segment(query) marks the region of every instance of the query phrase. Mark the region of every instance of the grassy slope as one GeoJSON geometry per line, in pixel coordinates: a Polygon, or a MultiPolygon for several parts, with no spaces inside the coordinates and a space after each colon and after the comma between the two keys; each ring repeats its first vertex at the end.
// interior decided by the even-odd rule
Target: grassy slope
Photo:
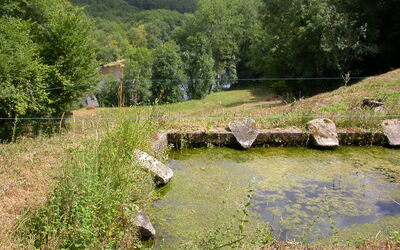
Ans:
{"type": "MultiPolygon", "coordinates": [[[[132,109],[100,109],[93,111],[82,110],[75,112],[75,117],[105,116],[103,117],[134,116],[138,109],[142,109],[141,116],[147,115],[158,116],[250,116],[283,115],[287,116],[306,115],[323,115],[356,113],[369,115],[374,113],[369,110],[363,110],[358,107],[364,97],[377,98],[387,97],[387,109],[386,114],[399,114],[400,102],[400,69],[383,75],[378,79],[368,79],[349,87],[343,87],[335,91],[319,95],[289,104],[276,99],[267,89],[259,88],[227,91],[213,94],[202,100],[195,100],[182,103],[152,107],[140,107],[132,109]]],[[[0,239],[3,247],[14,248],[18,242],[12,234],[17,216],[22,214],[24,209],[41,205],[51,191],[61,171],[66,159],[71,158],[71,150],[81,147],[89,138],[97,137],[97,132],[101,133],[103,125],[98,121],[77,121],[71,123],[71,129],[62,134],[56,135],[50,138],[44,137],[33,139],[20,139],[17,143],[7,144],[0,144],[0,239]]],[[[158,128],[202,129],[219,128],[225,128],[230,119],[213,120],[205,119],[188,120],[183,119],[159,121],[158,128]]],[[[341,127],[373,128],[378,130],[381,119],[335,119],[341,127]]],[[[267,128],[276,127],[304,127],[304,122],[308,119],[290,119],[288,120],[271,120],[259,121],[261,127],[267,128]]],[[[108,126],[114,126],[109,122],[108,126]]]]}
{"type": "MultiPolygon", "coordinates": [[[[138,107],[142,109],[154,112],[163,117],[196,117],[196,119],[173,119],[165,121],[165,127],[173,129],[196,129],[225,128],[231,119],[203,119],[202,116],[225,117],[254,117],[277,116],[282,117],[315,116],[360,115],[400,115],[400,70],[396,70],[374,78],[370,78],[348,87],[342,87],[334,91],[299,100],[293,103],[287,104],[272,94],[267,88],[255,87],[250,89],[236,90],[214,93],[201,100],[193,100],[181,103],[151,107],[138,107]],[[386,98],[386,111],[377,113],[372,110],[361,108],[361,101],[365,98],[386,98]]],[[[342,128],[379,129],[382,118],[334,118],[335,122],[342,128]]],[[[291,127],[298,127],[303,128],[309,119],[295,119],[259,119],[258,122],[261,128],[291,127]]],[[[98,115],[105,117],[131,117],[130,109],[111,109],[107,108],[96,111],[98,115]]],[[[76,114],[84,117],[88,113],[76,114]]]]}

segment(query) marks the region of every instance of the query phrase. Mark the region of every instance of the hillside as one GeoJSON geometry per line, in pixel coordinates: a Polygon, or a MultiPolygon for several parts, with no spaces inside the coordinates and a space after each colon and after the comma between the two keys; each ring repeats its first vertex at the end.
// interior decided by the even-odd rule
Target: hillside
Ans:
{"type": "Polygon", "coordinates": [[[80,6],[84,6],[87,14],[94,17],[100,17],[100,18],[113,20],[117,18],[129,18],[131,15],[140,11],[140,9],[134,6],[129,4],[126,0],[105,0],[101,1],[97,0],[70,0],[75,5],[80,6]]]}
{"type": "Polygon", "coordinates": [[[197,0],[71,0],[72,3],[79,6],[86,6],[86,12],[90,15],[94,17],[98,17],[106,19],[125,18],[129,18],[133,14],[139,12],[143,10],[162,9],[173,10],[178,11],[182,13],[189,13],[194,12],[196,8],[197,0]]]}
{"type": "MultiPolygon", "coordinates": [[[[272,93],[267,84],[256,86],[250,88],[213,93],[202,100],[192,100],[180,103],[150,107],[138,107],[146,117],[149,113],[155,116],[172,117],[188,117],[191,119],[172,119],[167,122],[171,128],[205,128],[216,127],[225,128],[229,122],[231,117],[279,117],[287,119],[258,119],[260,126],[265,128],[298,126],[302,129],[309,118],[300,118],[304,116],[370,116],[399,115],[400,105],[400,70],[395,70],[384,74],[366,79],[350,86],[344,86],[336,90],[288,103],[280,97],[272,93]],[[386,111],[376,113],[371,109],[360,107],[364,98],[386,99],[386,111]],[[210,116],[222,119],[211,119],[201,118],[210,116]],[[191,117],[197,117],[194,121],[191,117]],[[288,117],[297,117],[291,119],[288,117]]],[[[340,127],[379,129],[381,118],[363,118],[345,117],[343,118],[334,118],[340,127]]],[[[130,116],[129,108],[123,109],[103,108],[96,111],[96,115],[107,116],[130,116]]],[[[82,111],[84,115],[87,115],[86,111],[82,111]]]]}

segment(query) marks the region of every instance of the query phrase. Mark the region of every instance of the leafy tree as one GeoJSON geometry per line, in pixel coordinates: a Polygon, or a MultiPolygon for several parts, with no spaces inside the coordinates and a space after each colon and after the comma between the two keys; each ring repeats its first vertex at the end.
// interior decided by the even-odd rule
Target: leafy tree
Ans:
{"type": "Polygon", "coordinates": [[[149,43],[147,47],[150,48],[155,48],[160,44],[169,40],[171,34],[175,28],[181,26],[187,16],[182,14],[175,11],[163,10],[147,10],[149,11],[144,11],[134,14],[130,20],[130,26],[136,27],[141,29],[145,31],[147,38],[149,43]]]}
{"type": "MultiPolygon", "coordinates": [[[[366,40],[366,26],[357,23],[351,13],[343,12],[329,0],[306,0],[296,1],[264,0],[262,11],[263,30],[258,44],[253,51],[253,56],[257,60],[253,64],[257,70],[267,76],[280,77],[314,77],[339,76],[354,69],[354,63],[366,54],[372,53],[374,49],[366,40]]],[[[338,83],[323,84],[317,81],[307,82],[288,82],[292,90],[311,93],[326,90],[338,83]]]]}
{"type": "Polygon", "coordinates": [[[0,117],[19,117],[27,115],[46,113],[46,108],[50,101],[47,94],[43,89],[49,86],[45,80],[48,76],[49,68],[38,59],[39,51],[38,45],[33,42],[30,35],[31,25],[27,22],[16,18],[6,17],[1,17],[0,20],[0,110],[0,117]]]}
{"type": "Polygon", "coordinates": [[[392,68],[400,67],[400,52],[398,49],[398,42],[400,39],[400,18],[398,14],[400,11],[400,0],[381,0],[377,1],[373,0],[361,0],[349,1],[341,0],[336,3],[332,2],[341,12],[350,13],[354,21],[359,26],[364,26],[366,29],[366,39],[370,44],[374,46],[374,53],[362,57],[362,62],[358,64],[362,67],[364,72],[371,74],[383,73],[392,68]]]}
{"type": "Polygon", "coordinates": [[[0,97],[0,102],[5,103],[0,107],[0,112],[7,117],[34,115],[58,115],[69,110],[76,101],[90,88],[95,76],[95,66],[94,56],[89,37],[90,23],[85,17],[80,10],[63,0],[40,0],[26,1],[8,0],[0,4],[0,9],[2,14],[1,31],[2,40],[1,45],[2,64],[1,79],[5,96],[15,93],[14,97],[0,97]],[[51,88],[51,91],[44,91],[45,88],[51,88]]]}
{"type": "Polygon", "coordinates": [[[146,48],[150,47],[149,42],[149,35],[146,30],[146,24],[143,24],[136,27],[133,27],[129,30],[127,35],[130,43],[131,44],[135,47],[142,47],[146,48]]]}
{"type": "Polygon", "coordinates": [[[161,45],[155,49],[154,54],[153,74],[152,78],[154,82],[151,89],[153,97],[156,103],[172,103],[184,100],[183,99],[183,81],[185,78],[184,68],[183,64],[182,59],[179,53],[179,46],[172,42],[168,42],[161,45]]]}
{"type": "Polygon", "coordinates": [[[185,63],[187,65],[186,70],[186,74],[190,79],[187,85],[187,91],[189,98],[194,99],[200,99],[204,97],[212,91],[212,87],[215,83],[214,59],[212,57],[212,52],[209,46],[208,40],[205,36],[201,34],[197,34],[197,35],[189,37],[185,45],[187,49],[183,54],[185,63]]]}
{"type": "Polygon", "coordinates": [[[244,2],[239,0],[234,0],[230,1],[224,0],[201,0],[198,4],[198,9],[195,14],[186,21],[183,26],[175,31],[174,38],[183,46],[187,43],[187,39],[197,33],[201,33],[209,39],[209,45],[212,50],[212,55],[215,61],[214,68],[218,80],[217,84],[224,84],[225,82],[234,83],[238,79],[237,66],[242,57],[241,53],[250,41],[252,25],[256,23],[256,19],[252,14],[256,16],[258,4],[258,0],[252,0],[244,2]]]}
{"type": "MultiPolygon", "coordinates": [[[[49,14],[46,18],[50,21],[38,25],[38,30],[42,31],[38,33],[35,40],[40,44],[40,56],[45,64],[51,66],[50,78],[48,80],[50,87],[63,87],[64,89],[49,92],[49,97],[52,101],[51,106],[51,112],[60,114],[65,111],[71,108],[71,105],[79,99],[85,91],[87,91],[93,84],[95,74],[96,62],[94,61],[95,55],[89,37],[90,25],[92,24],[82,15],[81,11],[67,4],[63,9],[60,5],[61,11],[49,14]]],[[[49,4],[54,4],[54,0],[51,0],[49,4]]]]}
{"type": "Polygon", "coordinates": [[[121,23],[113,21],[108,21],[100,18],[96,18],[96,27],[93,27],[92,39],[94,40],[93,46],[96,51],[96,56],[98,61],[103,64],[118,60],[124,58],[127,52],[131,49],[132,45],[127,37],[126,26],[121,23]]]}
{"type": "Polygon", "coordinates": [[[124,72],[126,90],[125,91],[125,95],[128,95],[128,103],[131,104],[149,103],[151,99],[151,91],[150,91],[152,84],[151,80],[152,74],[153,56],[151,50],[144,48],[133,48],[129,53],[125,65],[125,74],[124,72]]]}

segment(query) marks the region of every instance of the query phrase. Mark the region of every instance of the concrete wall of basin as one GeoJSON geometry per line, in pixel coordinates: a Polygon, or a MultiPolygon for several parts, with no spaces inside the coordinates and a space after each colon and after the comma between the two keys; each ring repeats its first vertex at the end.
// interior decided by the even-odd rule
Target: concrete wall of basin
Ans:
{"type": "MultiPolygon", "coordinates": [[[[168,131],[163,131],[158,134],[153,146],[154,152],[161,152],[166,149],[167,146],[172,144],[177,150],[183,146],[190,148],[206,147],[211,144],[215,146],[223,146],[227,147],[240,148],[240,146],[236,140],[232,132],[224,131],[213,131],[207,132],[203,131],[199,132],[193,131],[182,132],[168,131]]],[[[310,139],[311,134],[300,129],[289,129],[285,130],[279,129],[274,130],[261,130],[256,140],[253,144],[253,147],[306,147],[311,146],[310,139]]],[[[378,132],[364,131],[337,130],[340,145],[345,146],[387,146],[388,142],[386,136],[382,133],[378,132]]]]}

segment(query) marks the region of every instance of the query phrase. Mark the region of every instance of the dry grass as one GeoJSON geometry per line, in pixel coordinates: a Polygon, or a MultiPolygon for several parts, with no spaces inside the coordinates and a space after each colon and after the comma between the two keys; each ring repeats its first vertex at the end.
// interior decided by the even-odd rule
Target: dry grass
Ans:
{"type": "Polygon", "coordinates": [[[16,143],[0,144],[0,240],[1,244],[0,249],[14,249],[21,248],[20,244],[13,234],[17,229],[16,224],[17,218],[23,214],[25,210],[40,206],[45,202],[48,195],[53,189],[58,179],[62,176],[64,163],[67,158],[74,157],[70,154],[71,149],[81,147],[81,142],[94,134],[89,129],[85,132],[79,128],[75,130],[75,135],[71,132],[50,137],[26,138],[19,138],[16,143]]]}
{"type": "Polygon", "coordinates": [[[33,207],[44,203],[47,195],[52,188],[52,185],[60,172],[58,170],[62,167],[63,158],[67,155],[59,139],[62,139],[55,137],[47,139],[43,138],[34,140],[27,139],[14,144],[0,145],[0,164],[1,168],[0,177],[0,228],[2,229],[0,233],[0,240],[5,248],[15,248],[18,246],[11,235],[16,218],[28,207],[33,207]]]}

